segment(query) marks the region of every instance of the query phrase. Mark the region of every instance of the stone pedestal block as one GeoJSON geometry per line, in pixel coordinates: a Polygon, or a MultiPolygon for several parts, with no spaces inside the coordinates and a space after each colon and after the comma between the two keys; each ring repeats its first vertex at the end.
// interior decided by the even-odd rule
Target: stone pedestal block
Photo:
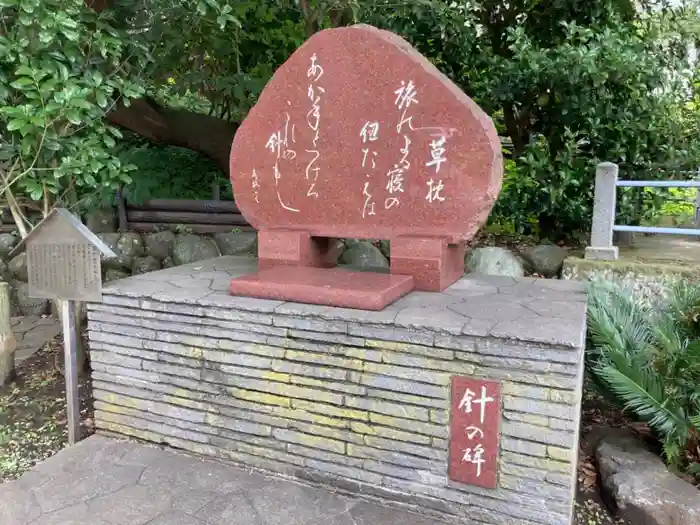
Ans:
{"type": "Polygon", "coordinates": [[[229,280],[257,272],[253,258],[223,257],[113,282],[103,290],[103,304],[89,304],[89,331],[97,430],[158,442],[214,457],[400,503],[408,503],[456,522],[498,525],[569,525],[574,507],[586,315],[584,284],[570,281],[474,276],[462,277],[441,293],[413,291],[379,312],[229,295],[229,280]]]}

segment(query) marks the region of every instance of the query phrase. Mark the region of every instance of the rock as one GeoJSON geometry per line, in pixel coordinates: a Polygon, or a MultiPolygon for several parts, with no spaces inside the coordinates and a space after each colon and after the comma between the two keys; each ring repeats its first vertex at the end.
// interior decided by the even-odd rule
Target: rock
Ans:
{"type": "Polygon", "coordinates": [[[129,277],[131,275],[123,269],[119,268],[108,268],[105,273],[104,280],[103,278],[103,283],[107,283],[121,279],[129,277]]]}
{"type": "Polygon", "coordinates": [[[26,252],[22,252],[10,260],[8,267],[13,277],[23,282],[28,282],[28,276],[26,256],[26,252]]]}
{"type": "Polygon", "coordinates": [[[104,268],[113,268],[117,269],[130,270],[134,263],[134,258],[143,256],[145,252],[143,241],[138,233],[127,232],[122,234],[116,233],[104,233],[96,235],[101,239],[117,254],[117,259],[107,259],[103,261],[104,268]]]}
{"type": "Polygon", "coordinates": [[[193,234],[182,234],[176,236],[173,252],[173,260],[177,266],[203,260],[211,259],[220,256],[218,248],[212,240],[193,234]]]}
{"type": "Polygon", "coordinates": [[[378,247],[384,256],[388,259],[390,259],[390,241],[388,240],[380,240],[379,243],[378,247]]]}
{"type": "Polygon", "coordinates": [[[0,234],[0,258],[6,261],[10,252],[19,241],[18,237],[8,233],[0,234]]]}
{"type": "Polygon", "coordinates": [[[117,231],[118,220],[117,219],[117,212],[115,208],[98,208],[88,212],[85,216],[85,225],[94,233],[112,233],[117,231]]]}
{"type": "Polygon", "coordinates": [[[29,297],[29,285],[25,282],[15,282],[14,301],[21,315],[30,316],[39,316],[47,314],[50,310],[50,300],[46,299],[38,299],[29,297]]]}
{"type": "Polygon", "coordinates": [[[1,259],[0,260],[0,281],[10,282],[13,278],[12,274],[9,269],[7,264],[1,259]]]}
{"type": "Polygon", "coordinates": [[[114,253],[118,252],[118,243],[120,239],[121,235],[120,233],[100,233],[95,235],[104,242],[114,253]]]}
{"type": "Polygon", "coordinates": [[[154,257],[161,261],[172,255],[175,238],[175,234],[171,231],[165,231],[147,234],[144,236],[145,248],[146,254],[154,257]]]}
{"type": "Polygon", "coordinates": [[[568,251],[559,246],[553,245],[540,245],[526,249],[523,254],[524,259],[529,263],[533,272],[546,277],[553,277],[559,274],[564,261],[568,255],[568,251]]]}
{"type": "Polygon", "coordinates": [[[125,258],[121,257],[119,252],[118,243],[121,237],[121,233],[102,233],[95,235],[99,238],[114,252],[117,254],[118,258],[108,259],[103,259],[102,265],[106,269],[112,268],[121,270],[130,268],[133,262],[130,258],[125,258]]]}
{"type": "Polygon", "coordinates": [[[520,277],[524,275],[524,270],[523,265],[519,258],[508,250],[500,247],[483,247],[481,248],[475,248],[468,256],[466,263],[468,272],[487,275],[495,275],[516,277],[520,277]]]}
{"type": "Polygon", "coordinates": [[[136,275],[141,274],[152,272],[161,269],[161,265],[159,261],[156,257],[152,256],[147,256],[143,257],[138,257],[134,258],[134,262],[132,268],[132,275],[136,275]]]}
{"type": "Polygon", "coordinates": [[[257,242],[257,232],[241,232],[237,233],[231,232],[226,233],[218,233],[214,234],[213,238],[222,255],[238,255],[254,253],[257,242]]]}
{"type": "Polygon", "coordinates": [[[700,491],[668,470],[659,456],[649,451],[639,439],[629,432],[620,431],[602,437],[595,450],[604,494],[616,505],[619,516],[636,525],[700,525],[700,491]]]}
{"type": "Polygon", "coordinates": [[[364,269],[372,269],[370,268],[384,269],[389,268],[389,262],[378,248],[368,241],[360,241],[353,244],[340,255],[339,262],[351,268],[364,269]]]}
{"type": "Polygon", "coordinates": [[[117,253],[121,256],[133,258],[143,256],[145,253],[144,241],[138,233],[128,232],[122,234],[117,243],[117,253]]]}
{"type": "Polygon", "coordinates": [[[166,257],[162,262],[162,266],[164,269],[169,268],[176,266],[175,262],[174,262],[172,257],[166,257]]]}

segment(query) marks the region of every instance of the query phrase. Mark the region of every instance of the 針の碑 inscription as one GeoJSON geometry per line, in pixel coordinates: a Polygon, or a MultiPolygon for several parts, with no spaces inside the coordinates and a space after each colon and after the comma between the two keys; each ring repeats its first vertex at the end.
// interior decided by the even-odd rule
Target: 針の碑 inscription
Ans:
{"type": "Polygon", "coordinates": [[[456,376],[452,380],[452,393],[449,476],[454,481],[486,488],[495,488],[497,484],[500,411],[500,383],[456,376]]]}
{"type": "Polygon", "coordinates": [[[231,153],[231,176],[236,201],[247,220],[258,229],[307,231],[314,237],[394,238],[398,236],[439,237],[455,243],[470,239],[487,217],[500,188],[502,169],[501,151],[496,131],[489,117],[441,73],[399,36],[364,25],[321,31],[304,43],[274,75],[236,134],[231,153]]]}

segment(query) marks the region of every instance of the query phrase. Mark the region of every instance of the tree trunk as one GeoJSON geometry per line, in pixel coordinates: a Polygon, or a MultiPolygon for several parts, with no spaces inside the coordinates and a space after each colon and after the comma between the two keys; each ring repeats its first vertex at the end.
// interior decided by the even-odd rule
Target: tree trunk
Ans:
{"type": "Polygon", "coordinates": [[[150,99],[132,100],[130,106],[121,106],[108,113],[107,118],[111,123],[129,130],[152,141],[181,147],[196,151],[212,159],[224,173],[229,173],[229,157],[233,138],[238,126],[223,119],[185,110],[167,108],[150,99]]]}

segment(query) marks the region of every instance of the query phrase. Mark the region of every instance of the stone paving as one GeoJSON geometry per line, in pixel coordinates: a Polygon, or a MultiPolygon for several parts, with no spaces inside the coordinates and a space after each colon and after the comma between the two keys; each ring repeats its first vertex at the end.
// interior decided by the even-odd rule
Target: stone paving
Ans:
{"type": "Polygon", "coordinates": [[[18,346],[15,356],[15,363],[18,365],[38,351],[45,343],[61,333],[61,326],[59,321],[53,317],[24,316],[11,318],[12,329],[18,346]]]}
{"type": "Polygon", "coordinates": [[[40,464],[17,480],[0,485],[0,524],[5,525],[436,525],[442,522],[432,517],[425,517],[401,509],[391,508],[287,480],[269,476],[151,446],[99,436],[93,436],[59,453],[40,464]]]}

